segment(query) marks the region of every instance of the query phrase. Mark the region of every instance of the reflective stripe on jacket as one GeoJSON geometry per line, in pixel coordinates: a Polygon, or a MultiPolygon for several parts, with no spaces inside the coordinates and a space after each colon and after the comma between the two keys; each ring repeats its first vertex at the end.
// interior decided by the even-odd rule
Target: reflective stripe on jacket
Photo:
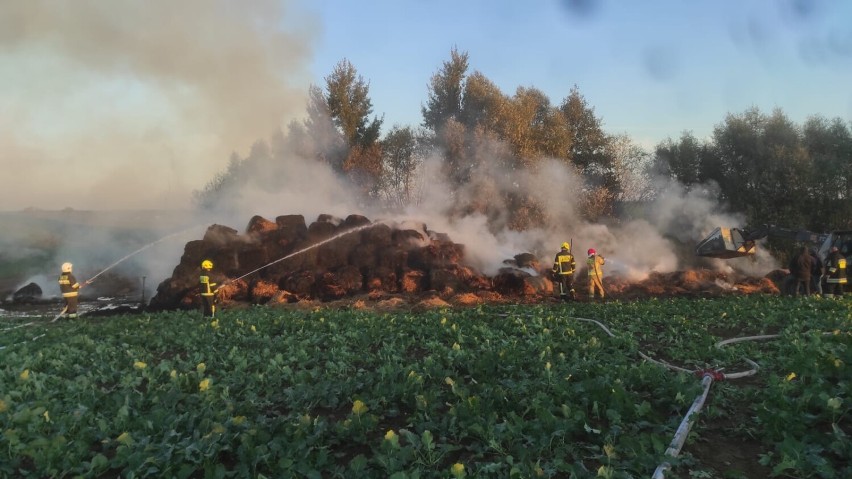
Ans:
{"type": "Polygon", "coordinates": [[[828,256],[825,264],[827,277],[826,282],[834,284],[846,284],[848,280],[846,272],[847,266],[847,260],[841,253],[835,252],[828,256]]]}
{"type": "Polygon", "coordinates": [[[214,294],[213,288],[217,283],[210,281],[210,277],[206,275],[200,275],[201,295],[204,296],[213,296],[214,294]]]}
{"type": "Polygon", "coordinates": [[[567,251],[562,251],[556,255],[552,271],[557,274],[564,275],[572,275],[575,269],[575,261],[573,255],[567,251]]]}
{"type": "Polygon", "coordinates": [[[78,296],[78,290],[80,286],[73,274],[69,273],[62,273],[58,280],[59,286],[63,297],[74,297],[78,296]]]}
{"type": "Polygon", "coordinates": [[[596,277],[600,279],[603,275],[601,267],[605,264],[605,260],[602,256],[596,255],[592,255],[587,258],[588,276],[592,278],[596,277]]]}

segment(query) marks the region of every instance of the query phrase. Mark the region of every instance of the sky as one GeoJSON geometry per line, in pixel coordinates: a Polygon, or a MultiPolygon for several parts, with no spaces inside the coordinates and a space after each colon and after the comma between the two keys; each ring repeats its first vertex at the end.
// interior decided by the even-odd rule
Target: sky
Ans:
{"type": "Polygon", "coordinates": [[[304,116],[308,86],[321,85],[339,61],[347,58],[368,83],[375,114],[384,117],[385,126],[419,124],[430,81],[454,48],[469,54],[470,71],[480,71],[509,96],[519,87],[536,87],[558,105],[575,84],[610,133],[624,133],[646,148],[688,130],[703,139],[728,115],[755,106],[766,112],[779,107],[797,124],[814,114],[852,120],[852,2],[836,0],[673,1],[560,0],[529,2],[474,0],[393,1],[297,0],[75,1],[11,0],[0,2],[0,180],[0,210],[41,209],[129,209],[190,208],[192,194],[226,168],[232,152],[245,156],[254,143],[304,116]]]}

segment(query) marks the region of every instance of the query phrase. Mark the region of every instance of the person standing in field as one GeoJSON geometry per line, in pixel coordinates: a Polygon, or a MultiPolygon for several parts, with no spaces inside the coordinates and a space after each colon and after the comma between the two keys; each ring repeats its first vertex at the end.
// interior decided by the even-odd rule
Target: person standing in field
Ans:
{"type": "Polygon", "coordinates": [[[88,282],[81,286],[72,273],[73,265],[69,262],[61,264],[61,273],[58,281],[61,293],[65,303],[64,313],[70,319],[76,319],[77,315],[79,290],[88,282]]]}
{"type": "Polygon", "coordinates": [[[847,276],[846,272],[847,266],[847,260],[836,246],[831,248],[830,252],[825,262],[826,274],[826,280],[825,297],[830,298],[839,298],[843,296],[845,287],[847,283],[847,276]]]}
{"type": "Polygon", "coordinates": [[[567,241],[561,244],[561,249],[556,255],[552,269],[552,274],[555,281],[558,282],[560,289],[560,298],[564,301],[571,299],[576,299],[575,291],[573,287],[574,275],[576,266],[574,257],[570,250],[570,245],[567,241]]]}
{"type": "Polygon", "coordinates": [[[215,287],[219,284],[213,281],[213,262],[206,258],[201,264],[202,271],[200,277],[200,290],[202,313],[202,318],[211,318],[215,317],[218,288],[215,287]]]}
{"type": "Polygon", "coordinates": [[[811,285],[811,292],[816,295],[823,295],[822,286],[822,280],[824,272],[824,263],[819,257],[815,249],[811,248],[810,247],[809,252],[812,262],[811,285]]]}
{"type": "Polygon", "coordinates": [[[798,296],[801,288],[803,288],[806,295],[810,296],[810,285],[813,262],[807,247],[804,245],[792,259],[789,268],[795,280],[795,285],[793,291],[793,296],[798,296]]]}
{"type": "Polygon", "coordinates": [[[588,274],[589,298],[594,301],[597,292],[602,300],[605,296],[604,289],[602,283],[603,272],[602,271],[602,267],[605,263],[605,258],[601,255],[597,254],[595,248],[591,248],[587,250],[588,259],[587,257],[588,274]]]}

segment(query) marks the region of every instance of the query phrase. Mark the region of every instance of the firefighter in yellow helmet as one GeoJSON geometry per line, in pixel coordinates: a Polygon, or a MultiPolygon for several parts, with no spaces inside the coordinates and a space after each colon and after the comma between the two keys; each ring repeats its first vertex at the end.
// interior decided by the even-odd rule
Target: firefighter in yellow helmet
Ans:
{"type": "Polygon", "coordinates": [[[200,291],[202,311],[203,318],[213,318],[215,314],[217,300],[216,295],[218,290],[217,283],[212,281],[212,274],[213,264],[211,260],[205,259],[201,264],[202,271],[200,277],[200,291]]]}
{"type": "Polygon", "coordinates": [[[603,299],[605,295],[604,289],[602,283],[603,272],[602,271],[602,267],[605,263],[605,258],[601,255],[598,254],[594,248],[590,248],[587,252],[588,282],[589,288],[589,298],[594,301],[596,293],[599,293],[601,299],[603,299]]]}
{"type": "Polygon", "coordinates": [[[61,273],[58,280],[60,291],[65,302],[65,310],[59,315],[66,314],[69,319],[77,319],[78,297],[79,291],[87,282],[82,285],[78,282],[72,272],[73,266],[69,261],[61,265],[61,273]]]}
{"type": "Polygon", "coordinates": [[[556,255],[552,269],[553,279],[559,284],[560,292],[560,298],[564,301],[571,299],[576,299],[575,292],[573,286],[574,278],[574,274],[576,266],[574,257],[570,250],[572,246],[567,242],[563,242],[560,250],[556,255]]]}

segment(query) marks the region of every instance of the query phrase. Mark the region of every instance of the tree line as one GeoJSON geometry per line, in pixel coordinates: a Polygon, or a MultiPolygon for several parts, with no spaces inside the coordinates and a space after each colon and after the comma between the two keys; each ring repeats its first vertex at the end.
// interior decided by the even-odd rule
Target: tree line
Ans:
{"type": "Polygon", "coordinates": [[[822,231],[852,228],[852,137],[848,121],[813,115],[802,125],[795,124],[778,108],[769,115],[756,108],[729,114],[714,129],[711,139],[699,139],[686,130],[676,139],[666,138],[649,153],[625,135],[611,135],[575,85],[557,104],[535,87],[520,87],[511,95],[504,93],[480,71],[470,71],[468,54],[455,49],[429,80],[426,103],[421,107],[422,123],[416,126],[394,125],[382,136],[383,117],[374,116],[368,83],[348,60],[341,60],[326,78],[324,86],[311,86],[305,119],[292,122],[269,140],[258,141],[245,158],[233,153],[228,167],[194,195],[197,206],[208,208],[249,181],[272,192],[277,188],[275,167],[286,173],[281,157],[294,154],[306,161],[323,162],[358,191],[357,203],[394,210],[418,204],[432,184],[429,175],[439,175],[453,197],[448,215],[482,214],[491,221],[519,231],[548,224],[547,195],[533,189],[506,187],[506,178],[539,171],[548,160],[557,162],[580,179],[571,192],[578,211],[589,221],[615,220],[622,204],[652,201],[659,193],[655,176],[676,179],[688,189],[714,184],[719,200],[732,212],[743,214],[750,225],[771,224],[822,231]],[[427,164],[438,164],[438,171],[427,169],[427,164]]]}

